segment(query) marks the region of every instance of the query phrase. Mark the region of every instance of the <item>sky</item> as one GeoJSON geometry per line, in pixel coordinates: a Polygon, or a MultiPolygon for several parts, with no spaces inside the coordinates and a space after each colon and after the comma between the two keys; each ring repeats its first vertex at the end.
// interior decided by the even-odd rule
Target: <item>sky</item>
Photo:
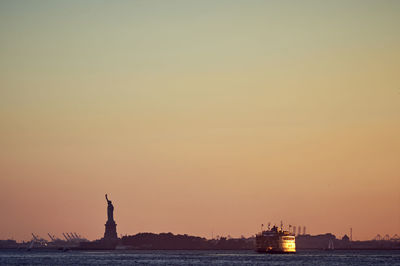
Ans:
{"type": "Polygon", "coordinates": [[[131,235],[141,232],[168,232],[201,236],[251,236],[258,232],[263,223],[305,226],[310,234],[334,233],[338,238],[349,233],[352,227],[354,240],[372,239],[378,234],[400,235],[400,1],[73,1],[10,1],[0,0],[0,239],[30,240],[32,232],[46,238],[48,232],[61,237],[61,232],[76,232],[92,240],[103,237],[106,218],[106,192],[114,203],[118,235],[131,235]]]}

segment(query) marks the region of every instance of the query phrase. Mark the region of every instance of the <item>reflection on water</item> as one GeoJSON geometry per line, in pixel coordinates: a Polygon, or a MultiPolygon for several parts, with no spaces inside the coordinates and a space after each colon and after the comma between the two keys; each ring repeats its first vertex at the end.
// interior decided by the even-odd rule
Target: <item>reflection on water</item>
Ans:
{"type": "Polygon", "coordinates": [[[135,264],[158,265],[268,265],[400,265],[400,250],[394,251],[335,251],[331,252],[317,251],[300,251],[296,254],[285,255],[283,254],[259,254],[252,251],[72,251],[68,252],[50,251],[31,251],[31,252],[12,250],[2,250],[0,253],[0,265],[106,265],[130,265],[135,264]]]}

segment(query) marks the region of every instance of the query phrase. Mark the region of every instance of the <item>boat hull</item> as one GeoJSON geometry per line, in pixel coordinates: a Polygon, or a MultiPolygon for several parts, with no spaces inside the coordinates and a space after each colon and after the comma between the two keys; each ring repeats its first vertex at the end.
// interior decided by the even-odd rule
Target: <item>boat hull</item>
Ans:
{"type": "Polygon", "coordinates": [[[275,250],[269,250],[261,249],[257,249],[256,252],[266,254],[296,254],[296,251],[291,251],[275,250]]]}

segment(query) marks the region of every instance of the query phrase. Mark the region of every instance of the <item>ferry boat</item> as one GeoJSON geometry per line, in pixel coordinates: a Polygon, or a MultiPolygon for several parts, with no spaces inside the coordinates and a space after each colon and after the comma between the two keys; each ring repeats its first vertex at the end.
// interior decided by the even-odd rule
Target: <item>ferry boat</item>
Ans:
{"type": "Polygon", "coordinates": [[[256,246],[255,248],[257,252],[262,253],[296,253],[295,236],[289,232],[281,229],[275,226],[271,227],[273,228],[263,231],[256,235],[256,246]]]}

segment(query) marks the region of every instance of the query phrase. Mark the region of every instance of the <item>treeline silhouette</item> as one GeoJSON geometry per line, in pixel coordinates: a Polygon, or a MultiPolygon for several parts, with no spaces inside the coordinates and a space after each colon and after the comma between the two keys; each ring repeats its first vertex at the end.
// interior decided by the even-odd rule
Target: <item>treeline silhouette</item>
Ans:
{"type": "Polygon", "coordinates": [[[227,250],[231,249],[235,250],[246,249],[254,249],[254,239],[240,238],[227,238],[223,237],[216,239],[208,240],[205,238],[186,235],[175,235],[171,233],[162,233],[158,234],[148,233],[140,233],[132,236],[123,236],[121,239],[123,245],[129,246],[135,249],[181,250],[208,250],[212,249],[219,250],[227,250]]]}

